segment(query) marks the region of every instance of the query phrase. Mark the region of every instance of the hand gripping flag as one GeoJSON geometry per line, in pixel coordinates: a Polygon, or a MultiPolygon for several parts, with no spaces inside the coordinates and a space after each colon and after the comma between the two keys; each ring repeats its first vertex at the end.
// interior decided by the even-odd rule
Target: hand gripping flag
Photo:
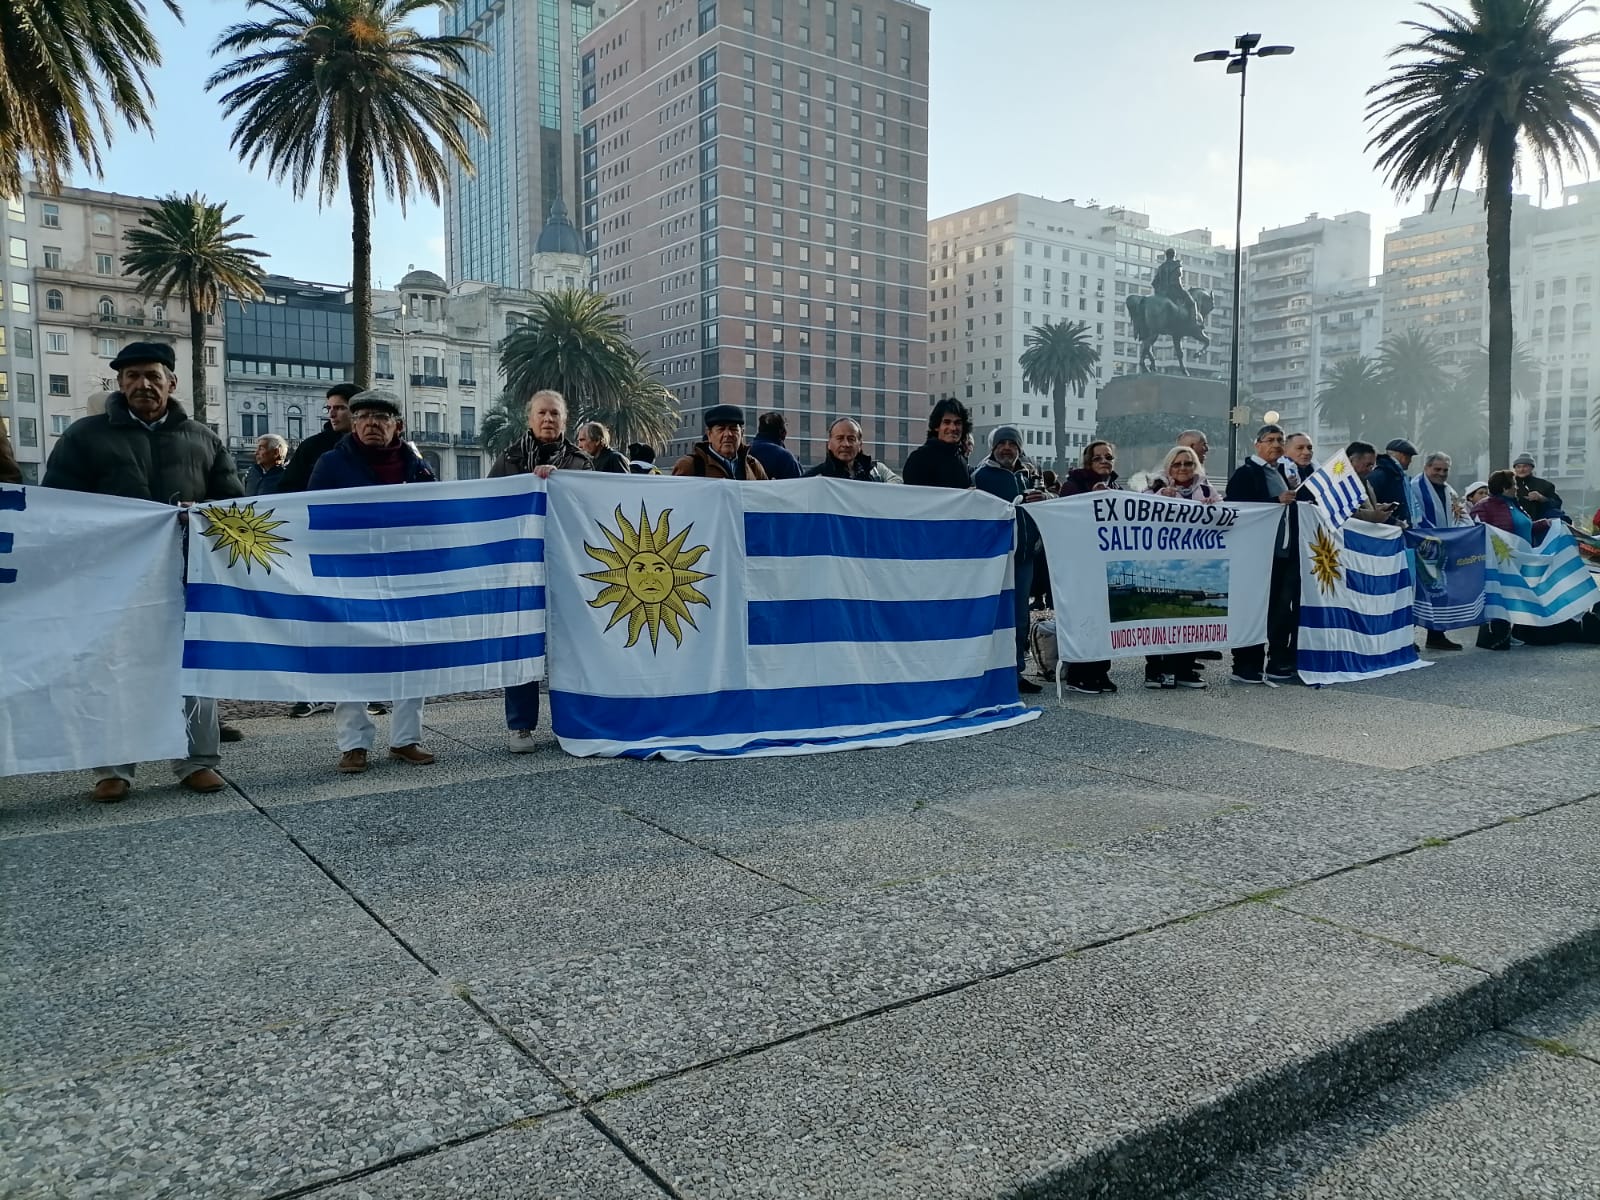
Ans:
{"type": "Polygon", "coordinates": [[[558,472],[551,480],[551,705],[553,726],[562,747],[572,754],[686,759],[738,755],[797,755],[954,737],[1027,721],[1039,715],[1017,701],[1011,557],[1016,525],[1012,507],[984,494],[817,479],[771,484],[558,472]]]}
{"type": "Polygon", "coordinates": [[[504,479],[334,490],[264,496],[191,510],[183,667],[187,694],[245,699],[335,701],[402,699],[497,688],[538,679],[543,673],[545,614],[544,530],[545,481],[523,475],[504,479]]]}
{"type": "Polygon", "coordinates": [[[1365,486],[1343,450],[1324,463],[1305,480],[1303,484],[1312,494],[1333,528],[1343,525],[1357,509],[1361,508],[1366,499],[1365,486]]]}

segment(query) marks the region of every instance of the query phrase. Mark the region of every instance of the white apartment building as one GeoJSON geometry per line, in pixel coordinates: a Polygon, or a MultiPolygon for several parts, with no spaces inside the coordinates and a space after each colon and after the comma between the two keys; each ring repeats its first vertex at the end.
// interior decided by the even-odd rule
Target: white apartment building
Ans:
{"type": "MultiPolygon", "coordinates": [[[[1357,293],[1368,283],[1371,248],[1370,216],[1351,211],[1328,219],[1315,214],[1296,224],[1265,230],[1245,253],[1244,321],[1242,325],[1241,376],[1249,388],[1252,412],[1277,411],[1284,427],[1313,433],[1313,441],[1321,440],[1315,402],[1322,365],[1318,351],[1320,324],[1317,308],[1334,295],[1357,293]]],[[[1330,313],[1337,318],[1345,311],[1361,312],[1366,321],[1366,306],[1344,309],[1336,305],[1330,313]]]]}
{"type": "MultiPolygon", "coordinates": [[[[1230,376],[1233,314],[1232,295],[1233,250],[1213,244],[1211,232],[1202,228],[1169,234],[1152,228],[1148,214],[1116,206],[1102,211],[1113,224],[1116,248],[1114,294],[1117,316],[1112,328],[1110,367],[1105,377],[1139,371],[1139,347],[1127,317],[1126,300],[1129,295],[1150,294],[1152,275],[1170,248],[1182,264],[1185,287],[1209,290],[1215,305],[1205,325],[1211,344],[1203,353],[1195,342],[1185,342],[1185,368],[1196,378],[1228,380],[1230,376]]],[[[1174,371],[1178,368],[1168,339],[1162,339],[1154,349],[1158,370],[1174,371]]]]}
{"type": "MultiPolygon", "coordinates": [[[[1335,285],[1330,291],[1313,296],[1307,366],[1309,404],[1302,407],[1298,402],[1283,416],[1288,432],[1309,432],[1316,447],[1319,460],[1342,447],[1348,430],[1326,426],[1316,408],[1315,397],[1327,372],[1341,362],[1356,357],[1377,358],[1383,335],[1383,288],[1376,280],[1335,285]]],[[[1260,402],[1258,412],[1266,406],[1260,402]]]]}
{"type": "MultiPolygon", "coordinates": [[[[58,196],[30,186],[25,197],[7,199],[3,217],[4,260],[0,306],[0,416],[5,419],[26,480],[37,482],[56,440],[75,419],[100,411],[116,383],[108,362],[130,341],[158,341],[174,346],[179,384],[178,398],[187,408],[191,358],[188,310],[178,298],[164,306],[139,297],[137,281],[123,274],[124,233],[157,203],[152,199],[90,189],[64,188],[58,196]]],[[[207,398],[214,411],[220,390],[222,335],[221,324],[209,324],[204,351],[208,373],[207,398]]]]}

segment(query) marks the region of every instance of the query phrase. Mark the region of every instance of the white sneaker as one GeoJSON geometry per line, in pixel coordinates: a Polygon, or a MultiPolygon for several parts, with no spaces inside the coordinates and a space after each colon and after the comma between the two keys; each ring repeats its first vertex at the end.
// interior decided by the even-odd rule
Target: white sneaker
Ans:
{"type": "Polygon", "coordinates": [[[508,750],[512,753],[526,753],[534,751],[537,747],[531,730],[509,730],[508,739],[508,750]]]}

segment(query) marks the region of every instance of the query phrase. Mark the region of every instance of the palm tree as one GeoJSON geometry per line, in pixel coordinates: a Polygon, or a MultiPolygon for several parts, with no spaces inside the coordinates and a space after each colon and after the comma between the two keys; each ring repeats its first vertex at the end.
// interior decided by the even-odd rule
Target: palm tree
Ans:
{"type": "MultiPolygon", "coordinates": [[[[134,130],[150,130],[154,97],[146,72],[161,65],[160,49],[146,23],[143,0],[7,0],[0,8],[0,195],[22,196],[24,158],[47,189],[56,193],[75,161],[81,161],[97,178],[103,174],[99,143],[112,140],[114,116],[134,130]]],[[[176,0],[162,0],[170,13],[182,20],[176,0]]]]}
{"type": "Polygon", "coordinates": [[[138,226],[125,234],[130,249],[120,259],[127,273],[140,278],[140,293],[164,304],[177,294],[188,307],[192,345],[191,402],[195,420],[206,421],[206,393],[204,351],[206,320],[218,316],[225,293],[244,301],[262,298],[260,261],[266,253],[237,244],[254,238],[248,234],[228,231],[243,218],[238,215],[224,217],[224,203],[210,203],[204,196],[193,193],[186,196],[170,195],[159,200],[156,208],[142,216],[138,226]]]}
{"type": "Polygon", "coordinates": [[[1025,348],[1019,360],[1025,385],[1034,390],[1051,396],[1054,421],[1055,470],[1064,473],[1068,468],[1066,453],[1066,399],[1069,388],[1081,399],[1090,381],[1095,378],[1099,354],[1090,341],[1087,322],[1069,322],[1064,319],[1057,323],[1046,322],[1032,328],[1025,337],[1025,348]]]}
{"type": "Polygon", "coordinates": [[[1447,364],[1444,348],[1432,334],[1421,330],[1409,330],[1386,338],[1380,345],[1378,373],[1387,402],[1386,408],[1393,430],[1389,437],[1418,438],[1423,417],[1446,400],[1456,382],[1447,364]]]}
{"type": "Polygon", "coordinates": [[[608,297],[576,287],[540,293],[525,322],[501,340],[499,354],[509,393],[524,401],[536,391],[547,387],[563,393],[571,417],[617,404],[636,384],[642,374],[641,359],[628,341],[622,316],[608,297]]]}
{"type": "Polygon", "coordinates": [[[1385,396],[1383,381],[1376,361],[1366,355],[1343,359],[1324,369],[1321,388],[1316,397],[1318,411],[1323,420],[1345,429],[1351,441],[1360,438],[1367,431],[1369,422],[1384,410],[1385,396]]]}
{"type": "Polygon", "coordinates": [[[437,204],[447,179],[447,156],[472,171],[464,130],[487,131],[487,122],[469,92],[444,73],[465,71],[467,50],[484,49],[475,39],[449,35],[423,36],[404,22],[416,12],[444,6],[447,0],[249,0],[249,8],[267,8],[270,19],[231,25],[213,46],[213,54],[234,53],[239,56],[207,79],[207,90],[234,84],[221,98],[225,114],[238,117],[231,144],[251,167],[264,160],[270,177],[289,180],[296,198],[315,187],[320,205],[334,200],[343,184],[352,206],[352,277],[356,383],[370,385],[372,345],[371,222],[376,176],[404,211],[408,199],[419,190],[437,204]]]}
{"type": "Polygon", "coordinates": [[[660,447],[672,437],[679,424],[679,409],[677,397],[658,379],[647,374],[641,361],[637,378],[613,398],[583,405],[577,411],[577,421],[597,420],[609,428],[614,446],[625,450],[629,442],[641,442],[660,447]]]}
{"type": "Polygon", "coordinates": [[[479,442],[490,456],[497,456],[509,447],[526,429],[526,402],[514,400],[510,392],[501,392],[495,398],[479,423],[479,442]]]}
{"type": "Polygon", "coordinates": [[[1376,161],[1401,199],[1431,185],[1430,208],[1452,182],[1459,188],[1475,161],[1480,166],[1487,227],[1489,334],[1489,422],[1491,462],[1510,460],[1512,317],[1510,286],[1511,209],[1521,150],[1533,161],[1542,183],[1568,164],[1581,171],[1600,156],[1600,138],[1593,127],[1600,119],[1600,94],[1588,74],[1600,32],[1564,38],[1561,28],[1586,6],[1579,3],[1557,13],[1550,0],[1470,0],[1466,14],[1430,3],[1423,6],[1439,25],[1405,21],[1414,38],[1390,51],[1396,62],[1387,79],[1369,89],[1368,119],[1375,131],[1366,148],[1380,150],[1376,161]]]}

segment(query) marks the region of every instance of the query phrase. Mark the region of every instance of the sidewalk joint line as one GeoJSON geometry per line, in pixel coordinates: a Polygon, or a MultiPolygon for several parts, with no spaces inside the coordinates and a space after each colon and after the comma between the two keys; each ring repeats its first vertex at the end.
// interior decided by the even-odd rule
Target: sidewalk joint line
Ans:
{"type": "Polygon", "coordinates": [[[695,848],[737,868],[783,888],[807,900],[816,900],[821,898],[722,852],[685,834],[680,833],[653,819],[621,806],[613,806],[615,811],[663,834],[695,848]]]}
{"type": "Polygon", "coordinates": [[[585,1120],[603,1136],[637,1169],[653,1184],[673,1200],[684,1200],[682,1194],[636,1151],[595,1112],[586,1104],[580,1106],[578,1110],[585,1120]]]}

